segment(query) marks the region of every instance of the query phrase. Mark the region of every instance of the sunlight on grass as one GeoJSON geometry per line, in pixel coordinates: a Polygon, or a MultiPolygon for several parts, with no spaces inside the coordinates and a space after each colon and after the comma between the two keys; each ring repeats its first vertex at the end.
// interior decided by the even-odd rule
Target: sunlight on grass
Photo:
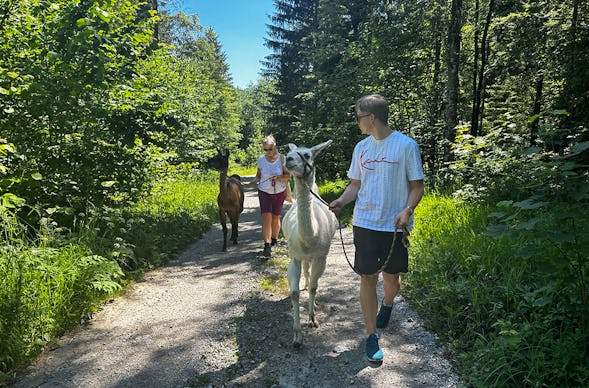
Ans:
{"type": "Polygon", "coordinates": [[[289,285],[286,276],[286,272],[289,260],[286,252],[286,248],[280,247],[275,250],[271,259],[266,262],[263,271],[263,275],[259,282],[260,288],[271,293],[275,294],[280,297],[285,297],[289,295],[289,285]]]}
{"type": "Polygon", "coordinates": [[[257,169],[255,166],[251,167],[246,167],[237,166],[233,167],[230,167],[229,172],[228,170],[228,175],[236,174],[242,177],[247,176],[254,176],[256,173],[257,169]]]}

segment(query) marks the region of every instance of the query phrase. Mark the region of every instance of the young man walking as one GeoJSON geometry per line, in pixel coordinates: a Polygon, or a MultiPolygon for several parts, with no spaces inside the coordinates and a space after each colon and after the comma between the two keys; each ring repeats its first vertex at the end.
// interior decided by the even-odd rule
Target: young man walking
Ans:
{"type": "Polygon", "coordinates": [[[355,105],[356,117],[360,130],[369,136],[357,143],[354,149],[348,175],[351,181],[340,197],[329,204],[330,208],[337,214],[345,204],[355,200],[353,219],[354,244],[356,249],[354,267],[357,272],[361,274],[360,289],[360,303],[366,330],[366,355],[371,362],[382,362],[384,357],[383,353],[379,346],[376,329],[386,327],[390,319],[393,301],[401,286],[400,273],[408,272],[408,252],[402,241],[403,231],[413,229],[413,212],[424,194],[423,169],[418,145],[414,140],[388,126],[388,104],[384,97],[375,94],[360,98],[355,105]],[[379,308],[376,288],[380,271],[383,277],[384,298],[379,308]]]}

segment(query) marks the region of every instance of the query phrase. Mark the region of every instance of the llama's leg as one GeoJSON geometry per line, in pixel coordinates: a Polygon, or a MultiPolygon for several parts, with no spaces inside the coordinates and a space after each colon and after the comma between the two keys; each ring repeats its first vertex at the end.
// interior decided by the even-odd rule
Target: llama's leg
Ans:
{"type": "Polygon", "coordinates": [[[234,245],[238,243],[238,229],[239,213],[238,213],[234,211],[230,213],[230,219],[232,227],[232,230],[230,240],[232,240],[234,245]]]}
{"type": "Polygon", "coordinates": [[[223,244],[222,251],[226,251],[227,249],[227,233],[226,216],[226,212],[221,209],[219,209],[219,214],[220,222],[222,227],[223,235],[223,244]]]}
{"type": "Polygon", "coordinates": [[[309,275],[310,261],[305,261],[302,263],[303,273],[305,284],[303,290],[304,290],[308,289],[309,283],[310,275],[309,275]]]}
{"type": "Polygon", "coordinates": [[[290,294],[293,313],[293,347],[297,348],[301,346],[302,342],[302,333],[300,321],[299,296],[300,296],[299,285],[301,273],[301,262],[291,258],[288,266],[287,277],[290,289],[290,294]]]}
{"type": "Polygon", "coordinates": [[[320,326],[315,318],[315,302],[316,294],[318,286],[318,280],[324,272],[326,265],[326,258],[320,258],[314,260],[311,267],[311,272],[309,282],[309,289],[308,287],[309,295],[309,315],[310,325],[316,327],[320,326]]]}

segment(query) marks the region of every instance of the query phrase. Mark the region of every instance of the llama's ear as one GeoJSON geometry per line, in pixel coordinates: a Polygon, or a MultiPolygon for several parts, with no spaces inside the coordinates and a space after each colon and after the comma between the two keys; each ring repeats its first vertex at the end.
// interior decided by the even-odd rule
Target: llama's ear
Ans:
{"type": "Polygon", "coordinates": [[[298,148],[295,144],[291,143],[288,143],[288,146],[291,151],[296,149],[298,148]]]}
{"type": "Polygon", "coordinates": [[[325,142],[314,146],[311,149],[311,151],[314,157],[318,154],[324,149],[329,146],[332,142],[332,140],[329,140],[325,142]]]}

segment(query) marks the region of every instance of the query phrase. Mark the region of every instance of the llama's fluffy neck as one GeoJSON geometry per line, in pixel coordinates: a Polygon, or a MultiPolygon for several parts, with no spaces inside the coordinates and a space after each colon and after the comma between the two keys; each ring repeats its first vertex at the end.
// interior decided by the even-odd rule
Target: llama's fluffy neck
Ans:
{"type": "Polygon", "coordinates": [[[297,219],[299,234],[303,242],[307,237],[310,238],[316,234],[313,214],[314,211],[312,205],[313,201],[312,195],[310,191],[314,185],[315,181],[315,175],[313,170],[305,177],[294,176],[297,213],[297,219]]]}
{"type": "Polygon", "coordinates": [[[227,177],[228,169],[222,169],[220,170],[219,189],[219,194],[222,198],[226,198],[227,196],[227,185],[226,180],[227,182],[227,177]]]}

